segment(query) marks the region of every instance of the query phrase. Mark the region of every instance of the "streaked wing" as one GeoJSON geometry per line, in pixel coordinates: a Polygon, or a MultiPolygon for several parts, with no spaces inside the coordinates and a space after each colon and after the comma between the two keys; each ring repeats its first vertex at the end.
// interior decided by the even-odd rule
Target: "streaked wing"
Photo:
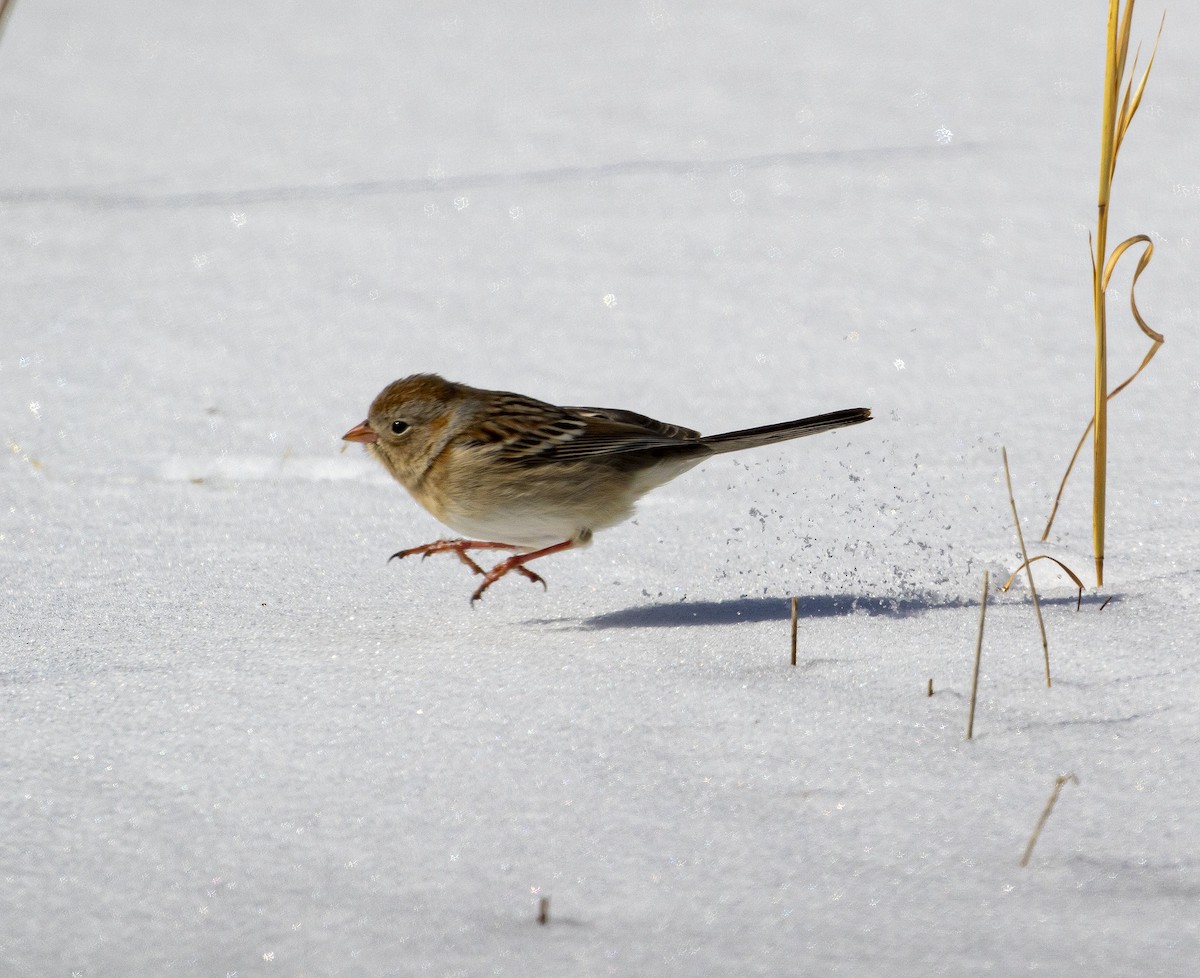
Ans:
{"type": "Polygon", "coordinates": [[[702,437],[700,432],[682,426],[661,422],[643,415],[626,410],[589,407],[572,407],[562,409],[573,412],[592,418],[598,418],[633,426],[661,435],[673,440],[697,440],[702,437]]]}
{"type": "Polygon", "coordinates": [[[607,456],[617,457],[640,451],[687,446],[700,439],[699,433],[679,426],[662,423],[636,413],[615,409],[560,407],[518,395],[507,395],[478,427],[474,444],[492,448],[495,458],[526,465],[607,456]]]}

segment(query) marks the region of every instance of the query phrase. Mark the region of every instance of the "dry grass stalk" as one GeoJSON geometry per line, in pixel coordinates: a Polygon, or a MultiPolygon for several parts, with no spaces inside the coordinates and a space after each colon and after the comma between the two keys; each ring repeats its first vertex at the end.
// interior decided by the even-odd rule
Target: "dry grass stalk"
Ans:
{"type": "MultiPolygon", "coordinates": [[[[1070,475],[1087,439],[1088,435],[1092,432],[1095,420],[1093,415],[1082,433],[1058,488],[1050,514],[1040,539],[1045,542],[1048,538],[1070,475]]],[[[1152,345],[1139,366],[1131,375],[1109,393],[1106,399],[1110,401],[1129,386],[1149,363],[1164,341],[1164,337],[1150,329],[1140,318],[1140,314],[1135,310],[1135,315],[1141,328],[1153,340],[1152,345]]],[[[1139,269],[1148,261],[1154,247],[1145,236],[1138,235],[1136,239],[1130,239],[1126,244],[1145,239],[1148,248],[1139,262],[1139,269]]],[[[1135,281],[1140,271],[1135,274],[1135,281]]]]}
{"type": "Polygon", "coordinates": [[[1026,574],[1032,597],[1033,604],[1040,632],[1044,655],[1046,687],[1051,687],[1051,677],[1048,647],[1048,642],[1039,600],[1030,565],[1030,561],[1025,544],[1013,493],[1012,485],[1006,450],[1002,446],[1002,457],[1011,507],[1026,574]]]}
{"type": "Polygon", "coordinates": [[[976,704],[983,638],[989,587],[989,572],[985,569],[983,577],[983,583],[980,614],[970,699],[966,736],[967,741],[972,739],[976,704]]]}
{"type": "Polygon", "coordinates": [[[1072,773],[1065,775],[1061,775],[1057,777],[1055,785],[1049,797],[1045,807],[1032,833],[1019,865],[1026,868],[1031,857],[1034,848],[1064,786],[1068,782],[1080,783],[1078,777],[1072,773]]]}
{"type": "Polygon", "coordinates": [[[798,612],[798,597],[792,597],[790,602],[791,618],[790,646],[791,656],[791,664],[794,668],[797,664],[798,612]]]}
{"type": "Polygon", "coordinates": [[[1042,539],[1048,536],[1064,487],[1089,431],[1093,433],[1093,540],[1097,585],[1102,587],[1105,550],[1106,476],[1107,450],[1107,402],[1127,386],[1148,364],[1164,341],[1162,336],[1148,326],[1136,308],[1135,285],[1153,255],[1153,246],[1147,235],[1136,235],[1119,244],[1110,255],[1107,250],[1108,217],[1112,186],[1119,149],[1140,104],[1161,36],[1162,26],[1146,68],[1135,88],[1132,77],[1136,74],[1136,54],[1122,97],[1134,0],[1128,0],[1122,11],[1120,0],[1110,0],[1108,17],[1099,182],[1097,232],[1091,243],[1094,317],[1095,321],[1094,412],[1065,473],[1042,539]],[[1128,249],[1140,243],[1147,245],[1134,272],[1130,290],[1131,311],[1139,327],[1152,341],[1151,348],[1134,374],[1112,391],[1108,391],[1106,293],[1115,265],[1128,249]]]}
{"type": "Polygon", "coordinates": [[[1077,604],[1077,612],[1081,603],[1082,591],[1086,588],[1080,578],[1065,564],[1056,558],[1046,554],[1041,554],[1030,558],[1015,569],[1009,577],[1001,587],[1001,592],[1007,592],[1018,574],[1031,563],[1044,559],[1052,561],[1069,576],[1078,589],[1077,604]]]}

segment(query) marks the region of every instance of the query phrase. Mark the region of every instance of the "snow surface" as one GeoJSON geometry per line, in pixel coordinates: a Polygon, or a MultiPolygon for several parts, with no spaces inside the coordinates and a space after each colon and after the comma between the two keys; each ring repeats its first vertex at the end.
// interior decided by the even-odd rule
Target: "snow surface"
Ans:
{"type": "MultiPolygon", "coordinates": [[[[1119,163],[1111,240],[1145,230],[1158,249],[1138,298],[1168,345],[1112,410],[1108,581],[1083,602],[1040,566],[1055,685],[1047,691],[1028,591],[995,597],[988,619],[974,741],[963,741],[982,571],[1002,579],[1017,559],[998,451],[1006,444],[1031,545],[1091,404],[1088,229],[1093,223],[1104,2],[565,4],[26,2],[17,5],[0,46],[0,436],[0,573],[0,973],[5,976],[516,975],[1193,975],[1200,956],[1200,854],[1197,488],[1200,9],[1174,3],[1144,104],[1119,163]],[[440,529],[369,458],[339,442],[385,382],[420,369],[563,402],[621,406],[712,432],[863,404],[876,410],[871,425],[712,462],[648,497],[637,519],[541,566],[550,590],[505,579],[472,611],[469,574],[453,558],[386,564],[391,551],[437,538],[440,529]],[[1017,864],[1056,778],[1073,772],[1026,868],[1017,864]],[[800,665],[788,666],[788,596],[800,596],[800,665]],[[535,924],[539,896],[551,897],[549,926],[535,924]]],[[[1068,490],[1053,548],[1090,581],[1087,463],[1068,490]]],[[[1145,348],[1126,311],[1128,268],[1114,280],[1113,376],[1129,373],[1145,348]]],[[[1142,0],[1134,34],[1150,43],[1162,9],[1142,0]]]]}

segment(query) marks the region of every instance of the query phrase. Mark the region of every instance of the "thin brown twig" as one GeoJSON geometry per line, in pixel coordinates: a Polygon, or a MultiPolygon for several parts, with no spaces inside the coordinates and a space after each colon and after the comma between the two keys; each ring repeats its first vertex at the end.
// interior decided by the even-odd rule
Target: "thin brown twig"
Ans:
{"type": "Polygon", "coordinates": [[[1027,866],[1039,837],[1056,803],[1064,785],[1068,782],[1079,784],[1079,780],[1074,773],[1058,776],[1054,787],[1029,840],[1020,863],[1023,868],[1027,866]]]}
{"type": "Polygon", "coordinates": [[[1002,446],[1002,456],[1009,498],[1028,583],[1031,591],[1032,600],[1040,632],[1044,654],[1046,686],[1051,687],[1051,676],[1047,637],[1042,614],[1040,608],[1040,602],[1036,589],[1025,544],[1013,493],[1012,484],[1006,449],[1002,446]]]}
{"type": "Polygon", "coordinates": [[[973,731],[983,639],[989,587],[989,572],[985,569],[983,577],[983,583],[979,623],[972,681],[966,736],[967,741],[973,738],[973,731]]]}
{"type": "MultiPolygon", "coordinates": [[[[1067,574],[1077,587],[1077,612],[1081,606],[1082,594],[1085,587],[1079,577],[1064,563],[1060,560],[1047,554],[1040,554],[1028,559],[1028,564],[1043,559],[1051,561],[1057,565],[1067,574]]],[[[1007,592],[1017,576],[1027,565],[1023,563],[1015,569],[1006,581],[1001,587],[1001,591],[1007,592]]]]}
{"type": "MultiPolygon", "coordinates": [[[[1054,563],[1067,574],[1074,583],[1081,592],[1085,587],[1080,579],[1067,565],[1057,558],[1047,554],[1040,554],[1029,558],[1029,564],[1044,559],[1054,563]]],[[[1018,574],[1027,566],[1023,563],[1015,569],[1007,580],[1001,587],[1001,591],[1007,592],[1018,574]]]]}

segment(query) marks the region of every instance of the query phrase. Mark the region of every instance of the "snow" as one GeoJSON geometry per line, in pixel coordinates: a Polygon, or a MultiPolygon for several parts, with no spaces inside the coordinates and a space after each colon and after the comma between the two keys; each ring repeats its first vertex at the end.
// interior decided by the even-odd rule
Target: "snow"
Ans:
{"type": "MultiPolygon", "coordinates": [[[[789,3],[427,4],[88,5],[18,4],[0,44],[0,433],[3,437],[0,636],[0,975],[200,975],[1191,975],[1200,959],[1196,494],[1198,129],[1200,11],[1173,5],[1145,100],[1119,161],[1110,240],[1145,231],[1157,246],[1138,304],[1168,342],[1144,376],[1112,404],[1107,582],[1083,597],[1038,563],[1055,685],[1045,689],[1040,641],[1025,585],[991,599],[973,741],[964,740],[982,570],[1002,581],[1019,562],[998,453],[1006,445],[1031,550],[1090,406],[1090,278],[1104,6],[789,3]],[[875,409],[871,425],[710,462],[646,498],[636,519],[539,566],[549,590],[506,578],[471,610],[472,580],[453,558],[386,563],[393,551],[437,538],[441,529],[343,434],[387,381],[422,369],[555,401],[623,407],[713,432],[861,405],[875,409]],[[1026,868],[1017,865],[1057,777],[1072,772],[1026,868]],[[799,596],[799,666],[788,665],[788,597],[799,596]],[[549,925],[535,923],[539,897],[551,897],[549,925]]],[[[1087,460],[1070,485],[1049,549],[1091,582],[1087,460]]],[[[1113,376],[1127,376],[1146,349],[1127,312],[1128,267],[1113,280],[1113,376]]],[[[1151,44],[1161,10],[1142,0],[1134,35],[1151,44]]]]}

